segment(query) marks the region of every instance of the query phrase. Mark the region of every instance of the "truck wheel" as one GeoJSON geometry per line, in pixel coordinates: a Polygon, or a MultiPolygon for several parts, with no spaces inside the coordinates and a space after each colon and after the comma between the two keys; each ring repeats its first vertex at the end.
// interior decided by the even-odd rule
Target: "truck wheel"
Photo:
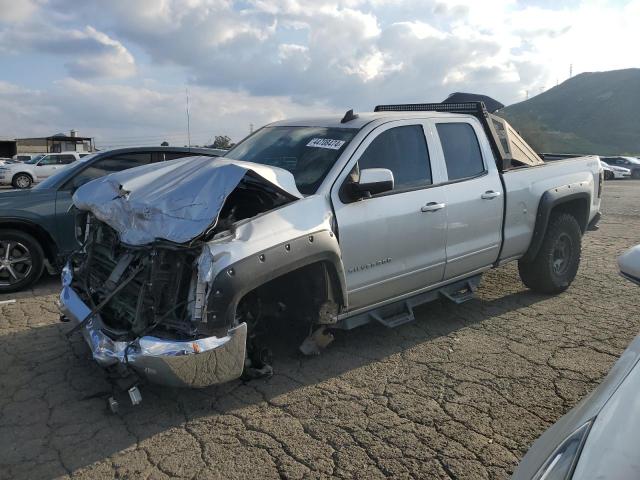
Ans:
{"type": "Polygon", "coordinates": [[[12,180],[12,184],[14,188],[21,189],[27,189],[31,187],[33,180],[30,175],[24,173],[20,173],[15,175],[12,180]]]}
{"type": "Polygon", "coordinates": [[[44,254],[40,245],[36,239],[27,233],[15,230],[0,230],[0,293],[6,293],[18,291],[29,286],[39,279],[43,271],[44,265],[44,254]]]}
{"type": "Polygon", "coordinates": [[[528,288],[538,292],[551,294],[562,292],[568,288],[573,281],[577,273],[580,261],[581,249],[581,237],[582,233],[576,218],[569,214],[559,214],[551,218],[545,237],[539,251],[534,259],[529,262],[519,261],[518,266],[521,279],[528,288]]]}

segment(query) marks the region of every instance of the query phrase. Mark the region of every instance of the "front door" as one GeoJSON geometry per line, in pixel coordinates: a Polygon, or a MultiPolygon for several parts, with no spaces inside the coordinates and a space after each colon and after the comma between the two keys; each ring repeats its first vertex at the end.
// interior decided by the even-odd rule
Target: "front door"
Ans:
{"type": "Polygon", "coordinates": [[[35,172],[38,181],[47,178],[55,173],[60,166],[58,163],[58,155],[46,155],[36,164],[35,168],[35,172]]]}
{"type": "Polygon", "coordinates": [[[444,273],[446,220],[445,187],[436,185],[439,173],[432,170],[423,123],[412,121],[388,122],[374,130],[353,155],[357,162],[351,168],[350,178],[359,175],[360,170],[368,168],[387,168],[394,173],[394,187],[392,191],[353,201],[334,191],[332,195],[338,225],[339,237],[346,277],[350,310],[384,301],[441,282],[444,273]]]}

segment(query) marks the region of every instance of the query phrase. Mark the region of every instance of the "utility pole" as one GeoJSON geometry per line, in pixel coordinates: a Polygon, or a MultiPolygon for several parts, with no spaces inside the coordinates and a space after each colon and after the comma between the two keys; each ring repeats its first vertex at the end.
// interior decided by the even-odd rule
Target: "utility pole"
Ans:
{"type": "Polygon", "coordinates": [[[189,96],[188,87],[185,87],[186,101],[186,109],[187,125],[188,145],[190,147],[191,147],[190,126],[190,119],[189,100],[189,96]]]}
{"type": "Polygon", "coordinates": [[[572,78],[572,74],[573,68],[572,62],[570,65],[569,72],[569,78],[572,78]]]}
{"type": "Polygon", "coordinates": [[[254,130],[254,126],[253,123],[250,123],[249,126],[249,133],[252,134],[254,130]]]}
{"type": "Polygon", "coordinates": [[[526,101],[527,100],[529,99],[529,90],[525,90],[526,101]]]}

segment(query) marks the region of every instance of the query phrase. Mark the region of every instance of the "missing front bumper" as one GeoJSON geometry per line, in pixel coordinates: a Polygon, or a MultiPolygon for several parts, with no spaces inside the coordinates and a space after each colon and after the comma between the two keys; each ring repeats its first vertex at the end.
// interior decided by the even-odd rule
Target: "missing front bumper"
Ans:
{"type": "MultiPolygon", "coordinates": [[[[107,367],[120,363],[131,368],[154,383],[175,387],[204,387],[233,380],[241,375],[244,367],[246,348],[247,324],[243,323],[229,330],[224,338],[212,337],[188,341],[167,340],[147,335],[131,342],[115,341],[102,332],[102,321],[99,314],[88,321],[81,329],[84,338],[91,350],[93,357],[100,366],[107,367]]],[[[60,296],[60,310],[72,322],[79,323],[87,317],[91,310],[82,300],[71,286],[72,272],[70,266],[65,266],[62,275],[63,286],[60,296]]]]}

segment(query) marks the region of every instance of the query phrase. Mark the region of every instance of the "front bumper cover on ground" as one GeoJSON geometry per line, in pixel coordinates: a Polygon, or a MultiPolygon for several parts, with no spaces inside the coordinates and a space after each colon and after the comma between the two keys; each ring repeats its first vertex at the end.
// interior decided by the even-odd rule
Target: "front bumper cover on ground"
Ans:
{"type": "MultiPolygon", "coordinates": [[[[84,338],[91,350],[93,357],[100,366],[107,367],[119,363],[133,368],[137,373],[155,383],[176,387],[204,387],[232,380],[241,376],[244,366],[246,346],[247,324],[243,323],[229,330],[224,338],[210,337],[187,341],[168,340],[147,335],[130,342],[113,340],[102,331],[103,323],[98,313],[84,325],[81,330],[84,338]]],[[[71,286],[73,274],[68,264],[62,271],[62,290],[60,294],[60,310],[70,321],[78,323],[83,321],[91,311],[71,286]]]]}

